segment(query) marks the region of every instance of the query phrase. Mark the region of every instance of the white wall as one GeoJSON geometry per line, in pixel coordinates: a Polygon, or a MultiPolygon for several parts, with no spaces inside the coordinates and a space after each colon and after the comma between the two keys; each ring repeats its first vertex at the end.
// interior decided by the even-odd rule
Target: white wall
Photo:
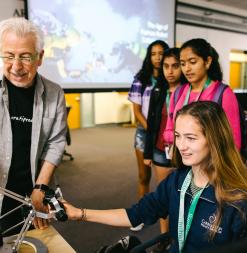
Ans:
{"type": "Polygon", "coordinates": [[[109,93],[95,93],[94,98],[94,108],[95,114],[94,123],[96,124],[117,123],[123,122],[127,122],[132,120],[132,116],[131,112],[132,108],[132,104],[127,100],[127,92],[111,92],[109,93]]]}
{"type": "Polygon", "coordinates": [[[230,60],[230,53],[231,49],[246,50],[247,52],[247,35],[222,31],[211,29],[193,26],[178,24],[176,26],[176,43],[178,47],[184,42],[190,39],[195,38],[203,38],[207,40],[216,50],[219,53],[221,66],[224,76],[224,81],[228,83],[229,82],[230,60]]]}
{"type": "Polygon", "coordinates": [[[1,20],[12,17],[13,16],[24,16],[24,1],[18,0],[1,0],[0,3],[0,20],[1,20]]]}

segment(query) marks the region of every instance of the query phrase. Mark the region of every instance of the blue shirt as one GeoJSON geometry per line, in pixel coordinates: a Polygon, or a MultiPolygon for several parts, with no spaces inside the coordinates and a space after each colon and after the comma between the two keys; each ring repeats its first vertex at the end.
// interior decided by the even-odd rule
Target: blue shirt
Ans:
{"type": "MultiPolygon", "coordinates": [[[[234,241],[247,236],[247,224],[238,210],[234,207],[227,205],[224,207],[224,211],[220,225],[213,240],[209,240],[208,233],[215,228],[213,224],[214,223],[217,205],[213,186],[209,185],[203,192],[198,202],[192,223],[184,248],[184,252],[197,253],[203,249],[208,248],[228,242],[234,241]]],[[[156,190],[156,191],[146,195],[136,204],[126,210],[132,226],[136,226],[141,223],[148,225],[154,224],[161,217],[166,218],[169,214],[169,230],[172,237],[175,241],[170,250],[171,253],[179,252],[178,246],[177,229],[178,225],[179,205],[181,186],[188,172],[188,169],[178,169],[178,170],[169,175],[167,179],[162,181],[156,190]]],[[[190,205],[191,204],[192,196],[188,188],[185,198],[185,221],[187,220],[187,216],[190,205]]],[[[246,220],[247,208],[247,201],[242,201],[236,204],[243,210],[245,218],[246,220]]]]}

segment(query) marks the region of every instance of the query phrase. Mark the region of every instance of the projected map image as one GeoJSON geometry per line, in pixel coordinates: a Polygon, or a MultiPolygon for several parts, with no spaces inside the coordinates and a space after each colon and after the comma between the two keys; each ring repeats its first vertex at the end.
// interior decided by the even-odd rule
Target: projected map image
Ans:
{"type": "Polygon", "coordinates": [[[129,86],[134,76],[141,66],[148,44],[157,39],[162,39],[170,44],[173,43],[173,25],[168,25],[174,13],[171,13],[170,17],[161,10],[161,5],[165,11],[166,5],[160,2],[168,2],[161,0],[154,0],[150,1],[146,0],[127,0],[123,1],[111,0],[92,0],[88,1],[68,0],[55,0],[51,1],[45,0],[41,1],[33,0],[28,3],[29,18],[42,28],[45,35],[45,56],[43,65],[40,69],[40,73],[44,74],[48,78],[59,83],[65,88],[98,87],[102,84],[106,87],[129,86]]]}

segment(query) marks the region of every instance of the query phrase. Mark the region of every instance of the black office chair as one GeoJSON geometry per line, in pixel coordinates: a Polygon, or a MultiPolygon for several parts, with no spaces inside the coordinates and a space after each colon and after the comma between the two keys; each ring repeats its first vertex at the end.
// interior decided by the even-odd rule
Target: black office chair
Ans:
{"type": "MultiPolygon", "coordinates": [[[[71,145],[71,139],[70,130],[68,124],[67,125],[67,129],[66,138],[66,142],[68,146],[71,145]]],[[[63,155],[64,156],[66,156],[70,158],[68,159],[72,161],[73,159],[74,161],[74,156],[73,158],[72,154],[68,153],[65,148],[63,155]]],[[[67,112],[67,117],[68,117],[71,107],[72,106],[66,106],[67,112]]]]}
{"type": "MultiPolygon", "coordinates": [[[[138,237],[132,235],[123,237],[117,242],[113,243],[112,245],[104,246],[94,252],[96,253],[146,253],[146,249],[150,248],[158,243],[167,243],[167,245],[171,244],[172,242],[172,238],[171,238],[169,233],[163,233],[143,243],[140,241],[138,237]]],[[[166,250],[164,253],[167,252],[166,250]]]]}

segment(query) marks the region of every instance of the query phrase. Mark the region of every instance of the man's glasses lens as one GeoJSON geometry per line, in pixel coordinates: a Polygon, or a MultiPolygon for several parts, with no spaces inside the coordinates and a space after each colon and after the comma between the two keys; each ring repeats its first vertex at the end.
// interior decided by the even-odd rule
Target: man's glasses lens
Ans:
{"type": "Polygon", "coordinates": [[[33,55],[35,56],[19,57],[18,58],[11,56],[0,56],[1,59],[2,57],[3,62],[6,63],[13,64],[15,60],[17,60],[21,62],[23,64],[28,65],[32,64],[32,63],[36,58],[37,55],[33,55]]]}

